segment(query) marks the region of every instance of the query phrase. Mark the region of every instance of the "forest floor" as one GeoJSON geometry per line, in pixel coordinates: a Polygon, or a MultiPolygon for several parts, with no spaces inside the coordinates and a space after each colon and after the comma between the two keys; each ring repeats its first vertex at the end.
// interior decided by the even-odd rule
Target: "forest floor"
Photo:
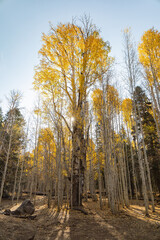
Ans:
{"type": "MultiPolygon", "coordinates": [[[[98,202],[92,202],[90,199],[83,204],[85,211],[89,214],[85,215],[83,212],[76,210],[69,210],[64,206],[60,212],[58,212],[56,207],[47,208],[46,199],[39,196],[36,200],[36,209],[34,214],[37,217],[33,220],[13,217],[0,214],[0,240],[61,240],[65,239],[78,240],[83,240],[87,239],[94,240],[103,240],[107,239],[116,240],[160,240],[160,205],[156,207],[156,211],[154,214],[150,209],[150,217],[146,217],[144,214],[144,208],[143,204],[140,200],[137,206],[133,200],[129,208],[122,209],[119,214],[113,215],[105,202],[102,210],[100,210],[98,202]]],[[[19,206],[17,204],[13,206],[9,200],[4,200],[1,205],[0,212],[1,213],[7,208],[13,210],[19,206]]]]}

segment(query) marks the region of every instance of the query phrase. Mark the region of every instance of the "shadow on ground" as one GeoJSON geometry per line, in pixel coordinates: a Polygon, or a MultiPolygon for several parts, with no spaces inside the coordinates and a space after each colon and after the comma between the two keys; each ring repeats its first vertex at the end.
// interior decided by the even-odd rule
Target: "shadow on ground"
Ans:
{"type": "Polygon", "coordinates": [[[36,213],[37,217],[33,220],[26,219],[16,218],[12,216],[7,216],[0,214],[0,240],[68,240],[66,239],[75,240],[83,240],[87,239],[94,240],[103,240],[107,239],[116,240],[160,240],[160,219],[158,211],[155,214],[154,223],[151,222],[151,218],[149,219],[143,217],[142,220],[136,216],[141,216],[142,212],[138,207],[134,206],[128,210],[124,211],[121,211],[121,213],[115,216],[111,214],[110,210],[106,208],[103,211],[99,210],[98,203],[94,203],[90,202],[84,204],[85,209],[88,213],[88,215],[76,210],[69,210],[64,206],[59,213],[56,207],[48,209],[46,204],[42,201],[37,203],[36,208],[36,213]],[[134,210],[140,213],[134,212],[134,210]]]}

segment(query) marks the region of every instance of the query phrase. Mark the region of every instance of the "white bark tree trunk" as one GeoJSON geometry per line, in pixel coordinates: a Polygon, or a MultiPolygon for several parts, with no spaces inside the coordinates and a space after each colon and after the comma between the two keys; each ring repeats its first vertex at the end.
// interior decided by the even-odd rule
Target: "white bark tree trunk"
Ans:
{"type": "Polygon", "coordinates": [[[15,174],[14,183],[12,195],[12,205],[14,200],[16,188],[17,182],[17,177],[19,165],[20,157],[18,157],[18,161],[15,174]]]}

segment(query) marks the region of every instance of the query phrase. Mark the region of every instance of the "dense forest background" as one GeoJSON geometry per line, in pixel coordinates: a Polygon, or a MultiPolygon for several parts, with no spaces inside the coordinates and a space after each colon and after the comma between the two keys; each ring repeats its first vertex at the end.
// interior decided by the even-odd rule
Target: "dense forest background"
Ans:
{"type": "Polygon", "coordinates": [[[32,114],[28,120],[24,117],[20,106],[21,94],[17,91],[11,91],[8,100],[8,112],[4,115],[0,109],[0,202],[6,197],[18,200],[24,191],[30,194],[30,199],[34,200],[37,193],[47,195],[49,208],[52,197],[56,198],[55,202],[60,210],[65,200],[70,207],[80,206],[90,197],[94,201],[99,201],[100,208],[103,208],[103,199],[107,197],[109,206],[113,213],[117,213],[123,206],[129,207],[131,199],[144,199],[145,211],[147,216],[150,202],[155,212],[155,199],[160,192],[160,69],[160,32],[153,28],[144,32],[138,46],[133,41],[130,28],[123,31],[124,57],[124,63],[121,67],[121,82],[123,78],[124,91],[128,90],[128,98],[124,98],[123,93],[119,91],[120,80],[114,78],[116,65],[115,60],[111,55],[111,44],[102,39],[99,30],[86,15],[80,22],[74,21],[68,24],[50,25],[50,33],[42,35],[43,45],[39,52],[41,62],[35,67],[34,88],[39,94],[39,98],[32,114]]]}

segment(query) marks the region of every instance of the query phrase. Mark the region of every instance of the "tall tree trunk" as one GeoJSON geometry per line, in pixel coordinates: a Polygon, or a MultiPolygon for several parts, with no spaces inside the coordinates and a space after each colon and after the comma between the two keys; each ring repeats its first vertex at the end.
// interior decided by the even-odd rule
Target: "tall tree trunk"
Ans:
{"type": "Polygon", "coordinates": [[[97,152],[98,164],[98,178],[99,192],[99,197],[100,209],[102,209],[102,185],[101,172],[101,168],[100,170],[101,166],[100,163],[99,152],[97,152]]]}
{"type": "Polygon", "coordinates": [[[128,156],[127,147],[125,143],[123,143],[123,147],[125,144],[125,150],[124,151],[126,156],[125,160],[126,159],[127,174],[128,176],[128,184],[130,195],[131,200],[132,198],[132,194],[131,185],[130,172],[129,165],[128,156]]]}
{"type": "Polygon", "coordinates": [[[94,183],[94,177],[93,162],[93,148],[92,133],[92,126],[91,129],[91,139],[90,154],[90,175],[89,173],[90,179],[90,190],[91,196],[94,201],[96,200],[95,188],[94,183]]]}
{"type": "Polygon", "coordinates": [[[139,68],[139,63],[137,59],[136,49],[135,48],[132,42],[131,38],[131,34],[129,31],[125,31],[124,33],[125,49],[125,61],[127,72],[127,76],[129,83],[130,90],[132,102],[133,102],[133,115],[135,123],[135,128],[137,145],[138,153],[138,159],[140,171],[140,173],[142,181],[142,188],[145,206],[145,212],[147,216],[148,214],[148,199],[146,183],[145,176],[145,171],[144,169],[142,156],[141,149],[141,145],[139,141],[138,130],[138,121],[136,113],[136,105],[134,93],[136,82],[138,78],[139,68]]]}
{"type": "Polygon", "coordinates": [[[72,196],[72,205],[75,206],[81,206],[82,204],[82,194],[84,182],[84,176],[86,161],[86,146],[84,136],[84,116],[82,103],[83,103],[81,95],[79,91],[79,98],[78,102],[77,111],[75,115],[74,124],[73,122],[72,142],[72,151],[73,171],[73,177],[72,196]]]}
{"type": "Polygon", "coordinates": [[[138,122],[136,114],[136,111],[135,100],[133,100],[134,112],[135,123],[136,137],[138,152],[138,159],[140,170],[141,177],[142,181],[142,190],[144,199],[145,207],[145,211],[146,215],[149,215],[148,208],[149,204],[148,201],[148,197],[146,184],[145,175],[144,169],[142,156],[140,144],[138,138],[138,122]]]}
{"type": "Polygon", "coordinates": [[[73,173],[73,177],[72,196],[72,203],[73,207],[76,206],[81,206],[82,204],[82,177],[84,173],[84,168],[82,162],[83,161],[82,156],[83,149],[81,149],[83,145],[81,141],[83,141],[83,136],[81,131],[83,130],[81,128],[76,122],[73,128],[72,143],[72,149],[73,173]]]}
{"type": "Polygon", "coordinates": [[[24,153],[25,155],[25,150],[24,152],[22,162],[20,174],[19,183],[18,181],[18,186],[17,199],[17,203],[18,203],[21,189],[21,185],[23,172],[25,159],[24,153]]]}
{"type": "Polygon", "coordinates": [[[138,199],[138,195],[137,184],[135,170],[135,164],[133,155],[133,151],[132,144],[129,138],[129,131],[127,126],[128,141],[129,140],[131,155],[132,169],[133,180],[135,192],[136,198],[137,201],[138,199]]]}
{"type": "MultiPolygon", "coordinates": [[[[144,157],[147,170],[147,176],[149,187],[150,197],[151,195],[152,208],[153,212],[155,212],[154,199],[152,187],[150,172],[148,160],[147,155],[146,148],[144,140],[144,135],[141,121],[140,119],[140,128],[142,136],[143,149],[144,153],[144,157]]],[[[138,111],[139,119],[141,118],[140,116],[139,105],[138,107],[138,111]]]]}
{"type": "Polygon", "coordinates": [[[5,180],[7,171],[8,163],[11,149],[12,137],[13,128],[12,130],[13,125],[12,127],[11,125],[11,130],[9,138],[9,144],[7,152],[6,160],[4,170],[1,184],[0,195],[0,204],[2,200],[2,198],[4,187],[5,180]]]}
{"type": "Polygon", "coordinates": [[[12,195],[12,205],[14,200],[16,188],[17,181],[17,177],[19,165],[20,157],[18,157],[18,161],[15,174],[14,185],[12,195]]]}

